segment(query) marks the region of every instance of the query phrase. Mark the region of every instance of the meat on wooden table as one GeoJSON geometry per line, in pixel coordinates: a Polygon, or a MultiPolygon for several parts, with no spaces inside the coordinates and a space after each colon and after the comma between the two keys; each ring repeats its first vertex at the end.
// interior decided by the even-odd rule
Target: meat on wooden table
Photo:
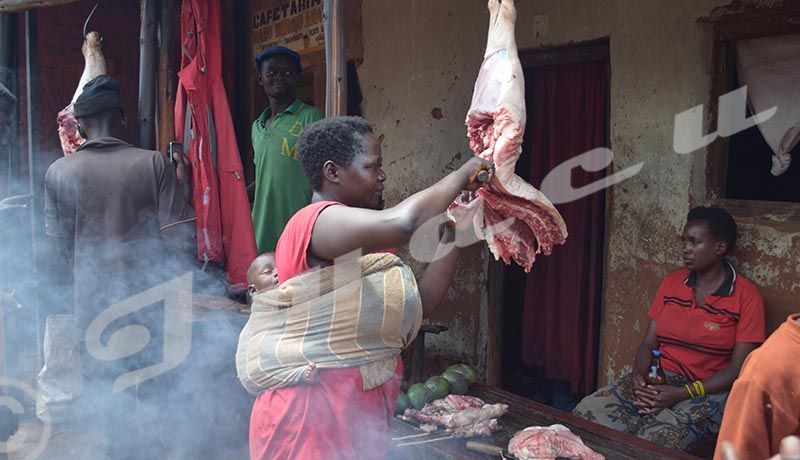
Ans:
{"type": "Polygon", "coordinates": [[[73,104],[82,93],[84,85],[97,76],[106,74],[106,63],[101,48],[102,39],[97,32],[91,32],[86,35],[82,48],[82,52],[84,56],[85,64],[81,77],[76,90],[70,102],[57,116],[58,132],[64,155],[72,155],[82,143],[86,141],[78,133],[77,126],[77,121],[74,116],[73,108],[73,104]]]}
{"type": "Polygon", "coordinates": [[[485,240],[496,259],[502,258],[508,264],[512,259],[529,272],[537,253],[550,254],[554,245],[563,244],[568,233],[562,217],[545,195],[515,174],[514,168],[521,151],[526,119],[523,72],[517,53],[514,32],[516,12],[513,0],[488,0],[490,18],[486,51],[475,85],[472,101],[466,121],[470,147],[476,155],[495,163],[495,173],[490,183],[477,192],[477,198],[468,203],[457,201],[448,209],[452,219],[457,220],[474,212],[474,226],[477,236],[485,240]]]}
{"type": "Polygon", "coordinates": [[[580,437],[571,432],[566,426],[555,424],[548,427],[530,427],[518,432],[509,442],[508,451],[521,460],[554,460],[558,458],[588,460],[605,460],[604,456],[595,452],[584,444],[580,437]]]}
{"type": "Polygon", "coordinates": [[[451,394],[442,399],[433,401],[425,405],[421,410],[407,409],[400,418],[409,422],[421,422],[427,424],[440,425],[452,431],[454,437],[488,436],[500,429],[497,419],[506,413],[509,405],[503,404],[487,404],[479,398],[467,396],[451,394]]]}

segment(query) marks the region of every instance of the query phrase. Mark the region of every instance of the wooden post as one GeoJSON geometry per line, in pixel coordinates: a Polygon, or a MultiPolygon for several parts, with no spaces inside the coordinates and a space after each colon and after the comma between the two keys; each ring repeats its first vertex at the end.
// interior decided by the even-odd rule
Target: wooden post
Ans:
{"type": "Polygon", "coordinates": [[[423,382],[424,368],[425,342],[425,331],[420,330],[416,338],[412,341],[411,345],[409,365],[410,369],[408,380],[409,384],[419,383],[423,382]]]}
{"type": "MultiPolygon", "coordinates": [[[[26,193],[18,179],[21,174],[20,123],[22,101],[25,96],[20,94],[19,71],[12,71],[4,72],[0,71],[0,83],[4,84],[8,90],[12,92],[18,101],[1,110],[9,110],[10,119],[14,121],[12,127],[5,132],[10,138],[4,151],[0,152],[0,168],[3,176],[0,180],[0,192],[5,196],[11,196],[26,193]]],[[[0,69],[19,69],[20,61],[18,54],[18,49],[20,44],[19,25],[19,14],[0,14],[0,69]]]]}
{"type": "Polygon", "coordinates": [[[167,152],[169,142],[175,137],[174,120],[174,112],[177,84],[175,61],[175,51],[176,47],[173,42],[175,37],[172,33],[175,13],[175,6],[176,0],[161,0],[159,20],[159,59],[158,82],[158,112],[157,116],[158,122],[157,139],[158,151],[167,152]]]}
{"type": "MultiPolygon", "coordinates": [[[[485,374],[485,382],[490,385],[499,386],[502,381],[503,367],[503,325],[504,321],[503,310],[503,288],[505,276],[506,265],[490,259],[488,273],[488,290],[486,335],[485,374]]],[[[491,257],[485,250],[484,257],[491,257]]]]}
{"type": "Polygon", "coordinates": [[[346,115],[347,87],[347,70],[345,53],[344,30],[344,0],[325,0],[323,6],[323,12],[325,43],[326,69],[326,117],[346,115]]]}
{"type": "Polygon", "coordinates": [[[139,147],[145,149],[155,149],[155,79],[157,68],[156,46],[157,0],[141,0],[140,60],[137,143],[139,147]]]}
{"type": "MultiPolygon", "coordinates": [[[[37,285],[39,280],[37,243],[43,233],[43,225],[40,225],[40,216],[44,214],[39,203],[44,189],[42,179],[37,180],[36,165],[41,162],[35,161],[42,156],[39,134],[35,132],[40,120],[39,108],[38,77],[38,38],[37,15],[35,11],[26,11],[24,18],[25,22],[26,84],[26,100],[28,163],[29,187],[28,192],[32,198],[30,210],[31,234],[31,246],[33,282],[37,285]]],[[[33,289],[32,298],[34,308],[36,344],[42,343],[39,294],[38,289],[33,289]]],[[[37,369],[41,369],[43,359],[37,346],[35,355],[37,369]]]]}

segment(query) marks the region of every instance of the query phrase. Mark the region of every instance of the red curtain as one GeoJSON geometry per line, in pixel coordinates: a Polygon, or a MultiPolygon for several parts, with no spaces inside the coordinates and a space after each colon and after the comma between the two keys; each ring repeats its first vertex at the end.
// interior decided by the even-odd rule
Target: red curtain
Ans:
{"type": "MultiPolygon", "coordinates": [[[[567,225],[569,235],[565,244],[554,249],[552,255],[539,257],[526,279],[523,307],[522,360],[528,366],[545,368],[547,378],[570,382],[572,394],[587,394],[595,390],[601,294],[604,234],[604,190],[572,202],[556,205],[567,225]]],[[[547,173],[566,160],[593,149],[607,146],[607,88],[608,64],[605,60],[536,67],[526,75],[528,101],[528,131],[523,158],[530,158],[529,178],[532,184],[539,185],[547,173]]],[[[590,173],[578,168],[572,172],[572,187],[579,188],[604,177],[604,171],[590,173]]]]}

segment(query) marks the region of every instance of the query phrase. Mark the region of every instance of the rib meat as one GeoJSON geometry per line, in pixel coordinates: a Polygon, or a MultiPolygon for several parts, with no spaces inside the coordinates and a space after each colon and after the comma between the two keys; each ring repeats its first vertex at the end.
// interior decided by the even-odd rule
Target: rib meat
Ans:
{"type": "Polygon", "coordinates": [[[554,460],[558,458],[589,460],[605,460],[604,456],[595,452],[584,444],[580,437],[571,432],[566,426],[555,424],[548,427],[529,427],[516,433],[514,437],[509,441],[508,451],[521,460],[554,460]]]}
{"type": "Polygon", "coordinates": [[[401,419],[411,422],[419,422],[441,426],[452,431],[455,437],[466,437],[492,434],[501,429],[496,419],[506,413],[508,409],[507,404],[486,404],[481,399],[473,397],[456,395],[448,395],[447,397],[427,403],[421,410],[406,409],[401,419]]]}
{"type": "Polygon", "coordinates": [[[85,64],[79,83],[70,103],[58,113],[57,120],[58,127],[58,132],[62,147],[65,156],[73,154],[77,149],[85,140],[78,134],[77,125],[77,121],[74,116],[73,105],[82,92],[85,84],[97,76],[106,74],[106,66],[104,57],[101,48],[101,38],[97,32],[90,32],[87,35],[82,46],[82,52],[84,56],[85,64]]]}
{"type": "Polygon", "coordinates": [[[449,211],[451,219],[456,220],[465,213],[457,208],[465,206],[479,208],[474,213],[474,226],[477,236],[485,240],[497,260],[501,258],[508,264],[512,259],[529,272],[537,253],[551,254],[553,245],[564,243],[567,235],[566,226],[560,214],[544,194],[513,173],[520,154],[526,119],[523,72],[517,53],[514,32],[516,13],[513,0],[488,0],[490,18],[486,52],[475,85],[471,106],[467,114],[466,123],[470,147],[476,155],[493,162],[495,166],[495,173],[490,183],[478,190],[476,199],[469,203],[453,202],[449,211]]]}
{"type": "Polygon", "coordinates": [[[434,415],[412,409],[407,410],[406,415],[420,421],[437,424],[449,428],[455,428],[498,417],[503,415],[507,410],[507,405],[503,404],[488,404],[480,408],[469,408],[458,411],[434,415]]]}
{"type": "Polygon", "coordinates": [[[429,414],[450,412],[454,411],[458,411],[469,408],[479,408],[484,406],[485,402],[479,398],[470,396],[450,394],[443,398],[432,402],[423,407],[424,412],[429,414]]]}

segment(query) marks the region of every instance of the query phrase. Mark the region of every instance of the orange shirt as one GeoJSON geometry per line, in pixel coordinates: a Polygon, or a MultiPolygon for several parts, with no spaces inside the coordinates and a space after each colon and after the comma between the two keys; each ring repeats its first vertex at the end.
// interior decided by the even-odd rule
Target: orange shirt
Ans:
{"type": "MultiPolygon", "coordinates": [[[[718,439],[731,441],[744,459],[764,460],[779,452],[781,440],[787,435],[800,435],[800,366],[796,365],[800,353],[800,323],[796,322],[800,314],[796,314],[789,317],[766,341],[762,346],[751,353],[745,361],[739,377],[734,383],[728,399],[718,439]]],[[[714,459],[721,460],[720,442],[718,442],[714,459]]]]}
{"type": "Polygon", "coordinates": [[[687,269],[679,270],[670,274],[662,281],[648,315],[657,323],[656,332],[662,357],[662,365],[665,369],[682,375],[691,381],[704,379],[727,367],[735,343],[762,343],[765,337],[765,322],[763,298],[756,287],[750,282],[737,274],[731,263],[726,261],[727,275],[725,280],[717,291],[708,295],[703,305],[696,305],[693,286],[697,275],[687,269]]]}

